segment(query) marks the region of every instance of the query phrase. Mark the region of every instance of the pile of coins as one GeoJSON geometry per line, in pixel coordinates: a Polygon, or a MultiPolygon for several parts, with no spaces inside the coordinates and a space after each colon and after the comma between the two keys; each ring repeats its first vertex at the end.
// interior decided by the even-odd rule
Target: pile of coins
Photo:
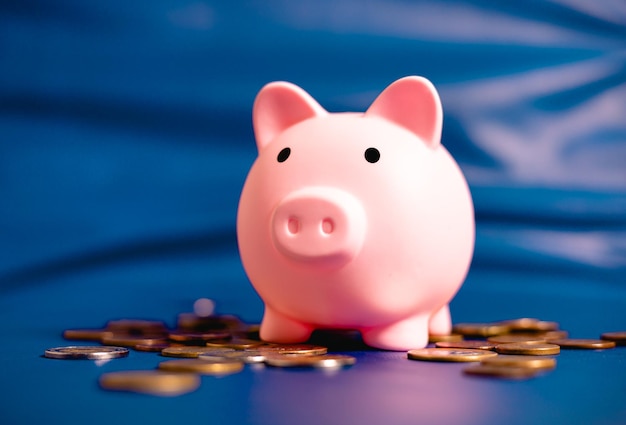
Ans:
{"type": "Polygon", "coordinates": [[[101,388],[108,390],[137,392],[162,396],[176,396],[196,390],[200,384],[199,375],[222,376],[242,371],[246,364],[262,363],[268,366],[284,368],[340,368],[353,365],[356,361],[355,357],[341,354],[328,354],[328,347],[311,344],[277,344],[264,342],[259,339],[259,325],[246,324],[234,315],[200,315],[194,312],[179,314],[176,329],[169,329],[163,321],[122,319],[109,321],[102,329],[68,329],[62,334],[66,340],[96,342],[103,345],[58,347],[46,350],[44,356],[48,358],[74,360],[78,359],[107,360],[129,356],[130,349],[138,351],[156,352],[165,357],[178,358],[161,362],[156,370],[126,371],[102,374],[99,381],[101,388]]]}
{"type": "Polygon", "coordinates": [[[483,376],[512,379],[523,379],[535,377],[556,368],[556,360],[553,356],[559,354],[561,349],[609,349],[619,345],[626,345],[626,332],[610,332],[602,334],[599,339],[570,339],[567,332],[559,329],[558,323],[531,318],[516,319],[489,323],[466,323],[456,324],[453,328],[453,333],[449,335],[431,335],[429,342],[434,343],[435,347],[407,351],[407,357],[412,360],[450,362],[479,362],[478,365],[471,366],[463,370],[466,375],[483,376]]]}
{"type": "MultiPolygon", "coordinates": [[[[141,370],[104,373],[98,381],[102,389],[137,392],[162,396],[175,396],[196,390],[200,385],[200,375],[222,376],[242,371],[246,364],[259,364],[283,368],[340,368],[355,365],[356,357],[342,354],[328,354],[328,347],[315,343],[315,337],[308,344],[277,344],[261,341],[259,337],[259,325],[245,323],[236,316],[212,314],[214,302],[202,298],[201,312],[183,313],[178,316],[176,327],[170,330],[163,321],[122,319],[109,321],[102,329],[68,329],[62,335],[68,340],[96,342],[102,345],[57,347],[46,350],[43,356],[55,359],[85,359],[101,361],[129,356],[130,350],[153,352],[172,359],[160,362],[156,370],[141,370]]],[[[570,339],[567,332],[559,329],[558,323],[529,318],[488,323],[460,323],[455,325],[450,335],[430,335],[428,348],[408,350],[407,355],[410,360],[449,362],[470,362],[479,363],[463,370],[464,374],[511,379],[525,379],[540,375],[557,367],[555,356],[563,349],[607,349],[626,344],[626,332],[603,333],[599,339],[570,339]]],[[[324,340],[339,342],[344,349],[360,350],[365,348],[358,332],[352,331],[336,332],[328,331],[324,340]]]]}

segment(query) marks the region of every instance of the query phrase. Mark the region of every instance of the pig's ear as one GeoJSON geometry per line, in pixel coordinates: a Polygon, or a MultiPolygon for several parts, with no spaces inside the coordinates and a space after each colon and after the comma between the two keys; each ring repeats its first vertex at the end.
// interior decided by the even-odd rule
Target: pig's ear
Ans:
{"type": "Polygon", "coordinates": [[[277,136],[292,125],[313,117],[327,114],[326,110],[319,105],[308,93],[296,85],[286,82],[272,82],[263,87],[256,97],[253,107],[253,124],[257,146],[259,152],[277,136]]]}
{"type": "Polygon", "coordinates": [[[374,101],[365,114],[369,116],[379,116],[396,123],[420,137],[429,147],[434,148],[440,144],[442,125],[442,109],[440,99],[436,90],[430,81],[422,77],[409,76],[400,79],[388,86],[374,101]]]}

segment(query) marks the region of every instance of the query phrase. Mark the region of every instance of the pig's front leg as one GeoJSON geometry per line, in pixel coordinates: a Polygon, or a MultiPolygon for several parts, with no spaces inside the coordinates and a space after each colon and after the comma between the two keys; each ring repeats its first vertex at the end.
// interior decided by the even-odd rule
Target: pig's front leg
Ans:
{"type": "Polygon", "coordinates": [[[384,326],[361,330],[364,342],[370,346],[383,349],[397,351],[403,351],[425,347],[428,342],[428,324],[429,316],[423,314],[412,316],[403,320],[384,326]]]}
{"type": "Polygon", "coordinates": [[[270,342],[283,343],[298,343],[306,341],[310,338],[313,328],[310,326],[294,320],[278,312],[266,305],[264,315],[260,329],[260,336],[262,340],[270,342]]]}
{"type": "Polygon", "coordinates": [[[429,326],[429,333],[435,335],[447,335],[451,333],[452,327],[451,318],[448,304],[446,304],[433,314],[430,319],[429,326]]]}

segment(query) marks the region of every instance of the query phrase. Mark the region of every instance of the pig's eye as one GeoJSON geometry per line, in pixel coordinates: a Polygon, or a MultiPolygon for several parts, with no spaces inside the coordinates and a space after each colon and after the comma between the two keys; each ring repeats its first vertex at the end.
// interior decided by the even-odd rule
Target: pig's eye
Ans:
{"type": "Polygon", "coordinates": [[[374,148],[368,148],[367,150],[366,148],[364,155],[366,160],[371,163],[376,163],[380,158],[380,153],[378,149],[374,148]]]}
{"type": "Polygon", "coordinates": [[[287,148],[283,148],[279,153],[277,157],[277,161],[281,163],[287,160],[290,155],[291,151],[289,147],[285,147],[287,148]]]}

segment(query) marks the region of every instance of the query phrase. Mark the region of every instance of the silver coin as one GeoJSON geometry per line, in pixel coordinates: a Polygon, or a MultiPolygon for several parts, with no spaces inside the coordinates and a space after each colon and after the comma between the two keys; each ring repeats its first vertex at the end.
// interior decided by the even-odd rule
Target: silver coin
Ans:
{"type": "Polygon", "coordinates": [[[278,355],[268,356],[265,362],[267,365],[277,367],[304,367],[327,368],[336,368],[350,366],[356,363],[356,358],[348,355],[330,354],[325,355],[310,355],[306,356],[288,355],[278,355]]]}
{"type": "Polygon", "coordinates": [[[51,348],[45,351],[44,356],[48,358],[59,359],[73,359],[105,360],[129,356],[129,352],[128,348],[111,346],[67,346],[65,347],[61,347],[51,348]]]}

